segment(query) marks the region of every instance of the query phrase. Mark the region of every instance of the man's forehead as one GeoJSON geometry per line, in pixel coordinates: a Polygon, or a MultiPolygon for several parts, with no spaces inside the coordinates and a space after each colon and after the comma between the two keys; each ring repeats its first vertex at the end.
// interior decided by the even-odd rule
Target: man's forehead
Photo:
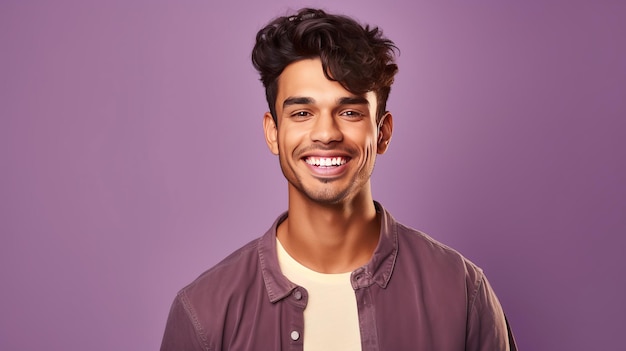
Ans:
{"type": "Polygon", "coordinates": [[[372,91],[362,94],[356,94],[349,91],[339,82],[328,78],[324,73],[322,64],[319,58],[313,58],[296,61],[288,65],[277,79],[276,103],[276,107],[284,107],[296,104],[306,104],[311,105],[324,103],[325,104],[335,103],[336,104],[366,104],[370,106],[375,106],[377,100],[374,92],[372,91]]]}
{"type": "Polygon", "coordinates": [[[318,58],[310,58],[295,61],[286,66],[277,78],[277,84],[278,88],[292,88],[296,89],[312,87],[316,85],[324,85],[326,90],[331,84],[336,89],[344,90],[347,95],[354,95],[345,89],[340,82],[328,77],[325,73],[321,60],[318,58]]]}

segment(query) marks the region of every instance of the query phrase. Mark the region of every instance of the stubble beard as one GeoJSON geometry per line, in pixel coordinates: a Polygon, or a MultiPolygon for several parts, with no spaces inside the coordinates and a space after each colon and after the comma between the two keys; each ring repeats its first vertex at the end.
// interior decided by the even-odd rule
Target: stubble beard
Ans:
{"type": "Polygon", "coordinates": [[[357,175],[351,179],[343,189],[336,189],[332,187],[332,182],[339,182],[340,180],[321,178],[316,178],[313,180],[320,183],[321,189],[311,189],[307,187],[299,174],[285,162],[280,159],[280,164],[282,172],[291,187],[310,200],[321,205],[336,205],[349,198],[351,193],[353,197],[359,191],[354,191],[356,187],[364,187],[371,175],[373,168],[366,174],[362,175],[357,173],[357,175]]]}

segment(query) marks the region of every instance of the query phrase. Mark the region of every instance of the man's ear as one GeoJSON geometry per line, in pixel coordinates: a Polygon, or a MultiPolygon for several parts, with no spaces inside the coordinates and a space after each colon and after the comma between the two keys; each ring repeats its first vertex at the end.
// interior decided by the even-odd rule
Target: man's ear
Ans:
{"type": "Polygon", "coordinates": [[[274,121],[270,112],[265,112],[263,119],[263,124],[265,139],[269,149],[273,154],[277,155],[279,154],[277,136],[277,127],[274,121]]]}
{"type": "Polygon", "coordinates": [[[377,154],[381,154],[385,153],[388,148],[392,136],[393,128],[393,120],[392,116],[390,112],[386,112],[381,118],[378,124],[377,154]]]}

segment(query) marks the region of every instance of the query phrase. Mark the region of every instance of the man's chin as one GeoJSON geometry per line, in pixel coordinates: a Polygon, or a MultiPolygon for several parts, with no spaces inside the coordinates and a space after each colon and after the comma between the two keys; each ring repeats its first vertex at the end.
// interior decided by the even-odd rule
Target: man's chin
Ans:
{"type": "MultiPolygon", "coordinates": [[[[323,205],[336,205],[340,204],[345,201],[348,197],[348,188],[342,191],[337,189],[320,189],[315,191],[309,190],[305,190],[304,193],[307,198],[312,201],[318,204],[323,205]]],[[[328,183],[332,182],[332,180],[328,180],[328,183]]]]}

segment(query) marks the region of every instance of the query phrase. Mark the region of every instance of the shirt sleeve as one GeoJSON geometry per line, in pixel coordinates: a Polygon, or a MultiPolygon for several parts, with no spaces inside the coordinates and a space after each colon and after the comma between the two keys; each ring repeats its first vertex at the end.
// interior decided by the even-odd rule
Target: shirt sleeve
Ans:
{"type": "Polygon", "coordinates": [[[466,351],[492,351],[496,350],[509,351],[517,351],[517,347],[500,303],[486,278],[481,274],[474,295],[470,302],[466,347],[466,351]]]}
{"type": "Polygon", "coordinates": [[[179,294],[174,301],[171,307],[167,321],[160,351],[209,351],[210,349],[207,344],[203,340],[201,333],[198,332],[198,328],[194,325],[194,321],[188,312],[185,302],[189,300],[184,300],[184,296],[179,294]]]}

